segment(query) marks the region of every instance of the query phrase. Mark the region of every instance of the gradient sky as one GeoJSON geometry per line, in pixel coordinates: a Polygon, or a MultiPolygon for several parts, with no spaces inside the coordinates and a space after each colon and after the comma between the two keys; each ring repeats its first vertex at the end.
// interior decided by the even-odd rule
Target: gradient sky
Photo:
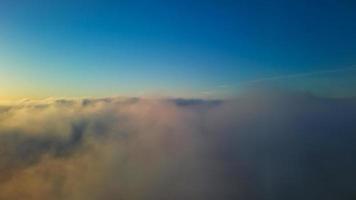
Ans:
{"type": "Polygon", "coordinates": [[[34,0],[30,1],[8,0],[0,0],[0,98],[9,98],[67,96],[156,95],[206,97],[219,97],[232,95],[245,85],[267,82],[278,82],[278,84],[330,94],[355,95],[352,91],[356,91],[356,77],[354,68],[356,63],[356,2],[351,0],[289,1],[282,0],[258,1],[219,0],[211,1],[131,1],[127,0],[117,1],[34,0]]]}

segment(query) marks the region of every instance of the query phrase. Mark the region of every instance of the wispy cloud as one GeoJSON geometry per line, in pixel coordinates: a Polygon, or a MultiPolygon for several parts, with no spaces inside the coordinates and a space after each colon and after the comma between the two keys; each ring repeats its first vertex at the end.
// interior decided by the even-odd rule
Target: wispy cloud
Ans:
{"type": "Polygon", "coordinates": [[[345,72],[354,72],[356,71],[356,67],[352,66],[354,67],[342,68],[340,69],[324,70],[315,71],[302,73],[288,74],[275,76],[260,78],[239,83],[243,85],[262,83],[271,81],[275,81],[287,79],[291,79],[308,77],[318,75],[324,75],[336,73],[345,72]]]}

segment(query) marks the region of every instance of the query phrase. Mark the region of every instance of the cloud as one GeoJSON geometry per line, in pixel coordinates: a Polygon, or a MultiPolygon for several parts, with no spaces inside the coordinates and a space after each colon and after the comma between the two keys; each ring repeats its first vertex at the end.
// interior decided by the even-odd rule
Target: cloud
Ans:
{"type": "Polygon", "coordinates": [[[280,80],[293,79],[302,78],[320,75],[324,75],[340,73],[346,73],[344,72],[352,73],[356,71],[356,67],[354,66],[350,66],[352,67],[343,68],[328,70],[318,70],[309,72],[299,73],[289,74],[281,75],[277,76],[267,77],[262,78],[248,81],[243,82],[242,84],[250,84],[265,83],[271,81],[276,81],[280,80]]]}
{"type": "Polygon", "coordinates": [[[266,90],[253,90],[245,93],[234,99],[228,100],[176,99],[108,98],[96,99],[48,99],[40,101],[28,100],[0,106],[0,199],[67,199],[71,200],[110,199],[322,199],[347,199],[355,197],[354,174],[356,163],[353,153],[356,149],[354,145],[356,128],[355,122],[356,110],[356,99],[348,98],[330,99],[297,92],[266,90]]]}

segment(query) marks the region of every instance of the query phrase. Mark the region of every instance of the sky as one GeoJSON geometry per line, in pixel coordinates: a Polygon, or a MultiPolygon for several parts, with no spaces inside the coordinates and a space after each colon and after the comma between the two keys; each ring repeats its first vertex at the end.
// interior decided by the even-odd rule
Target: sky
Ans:
{"type": "Polygon", "coordinates": [[[327,199],[349,200],[355,197],[356,139],[356,0],[114,0],[0,0],[0,199],[23,200],[84,200],[115,199],[130,200],[153,199],[199,200],[222,199],[306,200],[327,199]]]}
{"type": "Polygon", "coordinates": [[[95,97],[112,96],[131,96],[154,95],[208,98],[221,98],[233,96],[244,87],[252,85],[275,85],[310,91],[331,96],[356,96],[356,55],[356,2],[351,0],[295,1],[272,0],[268,1],[209,0],[203,1],[123,1],[36,0],[29,1],[11,0],[0,0],[0,98],[34,98],[91,96],[95,97]]]}

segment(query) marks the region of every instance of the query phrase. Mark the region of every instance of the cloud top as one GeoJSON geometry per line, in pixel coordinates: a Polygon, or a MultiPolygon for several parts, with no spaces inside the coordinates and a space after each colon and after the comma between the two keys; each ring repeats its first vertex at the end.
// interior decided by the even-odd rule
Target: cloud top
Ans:
{"type": "Polygon", "coordinates": [[[355,123],[356,107],[356,99],[336,99],[317,97],[309,94],[280,91],[252,91],[232,100],[169,99],[113,98],[91,99],[48,99],[40,101],[29,100],[0,106],[0,199],[67,199],[71,200],[104,199],[320,199],[324,198],[347,199],[356,194],[353,183],[356,161],[353,157],[356,127],[355,123]]]}

